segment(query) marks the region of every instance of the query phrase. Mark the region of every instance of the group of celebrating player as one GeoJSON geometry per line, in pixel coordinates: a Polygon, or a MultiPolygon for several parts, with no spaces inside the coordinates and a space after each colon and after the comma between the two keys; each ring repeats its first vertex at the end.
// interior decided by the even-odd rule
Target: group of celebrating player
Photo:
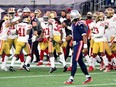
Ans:
{"type": "MultiPolygon", "coordinates": [[[[21,69],[26,69],[24,70],[30,71],[30,65],[32,57],[32,47],[28,42],[30,39],[32,42],[38,41],[40,48],[40,61],[38,61],[38,66],[43,64],[43,60],[44,54],[45,52],[49,57],[49,62],[51,67],[49,73],[51,73],[58,69],[55,67],[55,63],[54,50],[59,56],[59,60],[63,65],[63,72],[66,72],[67,70],[71,70],[72,63],[72,57],[69,59],[71,60],[69,69],[68,67],[67,69],[65,57],[66,53],[66,48],[68,44],[69,41],[70,43],[70,47],[72,47],[72,53],[73,51],[73,47],[76,43],[73,40],[72,34],[67,35],[65,27],[66,28],[71,31],[73,32],[72,26],[67,25],[64,21],[68,19],[64,17],[63,17],[59,20],[57,17],[57,13],[54,11],[47,11],[42,17],[42,11],[38,9],[33,12],[31,12],[29,8],[25,7],[22,11],[22,9],[18,9],[16,13],[15,9],[16,10],[15,8],[9,8],[6,15],[4,15],[1,26],[0,31],[0,54],[2,58],[2,62],[1,69],[5,71],[15,71],[14,67],[13,67],[16,60],[20,58],[21,64],[21,69]],[[7,62],[7,61],[10,56],[10,51],[14,46],[15,52],[12,58],[11,64],[8,70],[6,66],[7,62]],[[38,22],[40,22],[41,26],[40,32],[38,34],[38,22]],[[26,52],[27,56],[28,57],[24,58],[24,54],[22,50],[26,52]],[[30,36],[30,32],[32,32],[32,38],[29,39],[30,36]]],[[[76,23],[79,25],[83,24],[85,30],[87,33],[89,29],[90,31],[88,37],[90,40],[90,47],[86,44],[84,44],[84,48],[85,48],[89,47],[89,53],[83,51],[83,55],[87,61],[89,65],[88,70],[89,72],[94,70],[96,61],[100,62],[100,70],[104,70],[104,72],[108,72],[112,69],[116,69],[116,25],[115,27],[116,21],[116,16],[113,8],[107,8],[104,13],[101,11],[94,12],[93,14],[89,11],[87,15],[92,18],[93,16],[93,19],[91,19],[91,23],[87,23],[86,20],[82,20],[80,13],[78,13],[77,18],[82,22],[76,23]]],[[[74,12],[74,13],[70,14],[71,12],[67,13],[67,17],[71,18],[70,19],[70,23],[73,19],[75,14],[75,9],[71,11],[74,12]]],[[[75,55],[78,56],[80,55],[75,55]]]]}

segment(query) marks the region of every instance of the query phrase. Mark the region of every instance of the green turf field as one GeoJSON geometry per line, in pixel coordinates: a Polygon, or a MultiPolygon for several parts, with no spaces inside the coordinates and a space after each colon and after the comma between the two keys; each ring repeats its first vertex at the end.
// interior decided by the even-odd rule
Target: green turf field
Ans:
{"type": "Polygon", "coordinates": [[[75,77],[74,84],[72,85],[66,85],[62,83],[67,80],[69,78],[70,72],[63,73],[61,68],[57,68],[59,69],[53,73],[48,73],[49,69],[50,68],[35,67],[37,68],[32,68],[30,72],[26,72],[25,70],[20,71],[18,70],[15,72],[11,72],[7,71],[9,72],[0,71],[0,87],[116,87],[116,70],[114,70],[110,72],[104,73],[106,72],[102,72],[98,70],[96,70],[91,73],[90,73],[93,79],[93,82],[86,85],[82,85],[82,83],[85,79],[85,77],[82,72],[81,72],[79,68],[78,70],[75,77]]]}

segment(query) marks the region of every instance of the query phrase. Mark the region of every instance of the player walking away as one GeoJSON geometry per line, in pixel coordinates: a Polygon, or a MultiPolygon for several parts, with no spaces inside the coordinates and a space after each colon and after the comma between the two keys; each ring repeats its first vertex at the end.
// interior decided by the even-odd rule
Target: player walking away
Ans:
{"type": "Polygon", "coordinates": [[[63,83],[66,84],[73,84],[74,78],[76,72],[77,66],[77,61],[80,66],[83,73],[85,74],[86,78],[86,80],[82,83],[85,84],[86,84],[92,81],[92,79],[87,70],[85,63],[83,61],[82,50],[84,46],[84,52],[85,52],[89,51],[87,49],[87,40],[86,33],[84,28],[84,24],[79,20],[80,14],[77,10],[72,10],[70,14],[72,19],[72,28],[73,32],[72,30],[73,34],[73,38],[72,36],[73,40],[73,52],[72,67],[71,74],[69,79],[65,82],[63,83]]]}

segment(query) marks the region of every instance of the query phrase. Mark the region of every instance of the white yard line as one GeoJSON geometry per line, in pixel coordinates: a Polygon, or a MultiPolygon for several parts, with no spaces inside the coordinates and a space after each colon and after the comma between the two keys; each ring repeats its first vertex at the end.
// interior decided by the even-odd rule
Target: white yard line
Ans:
{"type": "Polygon", "coordinates": [[[75,85],[70,86],[72,85],[62,86],[58,86],[61,87],[92,87],[103,86],[101,87],[106,86],[113,86],[114,85],[115,87],[116,83],[105,83],[103,84],[94,84],[82,85],[77,85],[73,86],[75,85]]]}
{"type": "MultiPolygon", "coordinates": [[[[69,74],[60,74],[58,75],[35,75],[29,76],[31,75],[27,76],[14,76],[4,77],[0,77],[0,79],[9,79],[22,78],[30,78],[34,77],[32,78],[45,77],[52,77],[65,76],[69,76],[69,74]]],[[[111,73],[109,74],[115,73],[116,73],[116,72],[109,72],[104,74],[103,72],[99,73],[91,73],[91,75],[98,75],[102,74],[105,75],[111,73]]],[[[78,75],[83,75],[83,73],[77,73],[79,74],[75,74],[78,75]]]]}

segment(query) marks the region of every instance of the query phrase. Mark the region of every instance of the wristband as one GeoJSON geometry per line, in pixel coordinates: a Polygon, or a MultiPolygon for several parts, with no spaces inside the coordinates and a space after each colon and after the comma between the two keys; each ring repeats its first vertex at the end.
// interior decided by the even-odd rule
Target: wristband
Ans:
{"type": "Polygon", "coordinates": [[[62,39],[63,42],[67,41],[65,40],[67,39],[62,39]]]}
{"type": "Polygon", "coordinates": [[[84,44],[84,48],[87,48],[87,44],[84,44]]]}

